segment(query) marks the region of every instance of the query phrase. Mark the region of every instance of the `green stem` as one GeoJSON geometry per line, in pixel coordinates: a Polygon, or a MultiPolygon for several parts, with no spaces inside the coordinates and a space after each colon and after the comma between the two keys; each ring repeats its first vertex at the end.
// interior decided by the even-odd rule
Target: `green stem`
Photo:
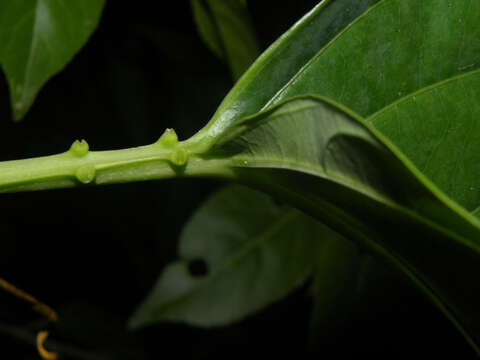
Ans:
{"type": "Polygon", "coordinates": [[[55,155],[26,159],[0,162],[0,192],[30,191],[57,188],[71,187],[86,184],[106,184],[168,178],[187,176],[193,176],[197,177],[210,176],[231,178],[233,174],[226,160],[210,160],[202,159],[196,151],[196,144],[178,141],[173,130],[168,129],[164,135],[155,143],[150,145],[126,149],[109,151],[89,151],[87,143],[83,140],[74,142],[68,151],[55,155]]]}

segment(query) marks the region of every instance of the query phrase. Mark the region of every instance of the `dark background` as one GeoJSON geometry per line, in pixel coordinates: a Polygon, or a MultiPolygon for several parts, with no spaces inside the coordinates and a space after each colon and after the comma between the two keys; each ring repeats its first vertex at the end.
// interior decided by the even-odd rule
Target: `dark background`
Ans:
{"type": "MultiPolygon", "coordinates": [[[[308,324],[312,304],[308,284],[284,300],[241,322],[228,327],[205,330],[177,324],[158,324],[133,333],[125,330],[125,321],[150,289],[164,265],[175,259],[177,240],[183,224],[202,201],[222,183],[196,179],[152,182],[1,195],[0,220],[0,275],[55,308],[60,313],[60,322],[51,328],[53,339],[75,353],[88,351],[77,358],[148,359],[180,357],[190,359],[239,359],[258,355],[274,358],[284,355],[305,358],[367,355],[371,358],[437,356],[453,353],[460,358],[473,358],[473,353],[451,324],[426,300],[401,279],[395,276],[386,268],[379,285],[360,303],[344,328],[311,347],[308,340],[308,324]]],[[[4,75],[0,74],[0,161],[57,153],[67,150],[74,139],[86,138],[92,150],[115,149],[154,143],[166,127],[174,127],[182,140],[187,138],[206,123],[232,84],[228,67],[209,52],[196,33],[188,1],[159,2],[145,1],[130,2],[108,1],[100,25],[87,44],[67,67],[43,88],[31,110],[22,122],[14,123],[10,112],[7,85],[4,75]]],[[[38,359],[35,348],[28,343],[36,331],[48,325],[22,301],[0,290],[0,351],[17,359],[38,359]]],[[[263,50],[317,1],[262,0],[248,2],[257,34],[263,50]]]]}

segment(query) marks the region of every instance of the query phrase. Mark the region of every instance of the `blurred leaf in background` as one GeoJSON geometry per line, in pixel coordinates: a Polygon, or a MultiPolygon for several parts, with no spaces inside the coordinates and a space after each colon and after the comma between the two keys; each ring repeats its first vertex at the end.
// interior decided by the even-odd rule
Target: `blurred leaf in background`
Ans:
{"type": "Polygon", "coordinates": [[[226,0],[222,1],[212,0],[191,0],[191,4],[194,17],[198,30],[205,44],[220,58],[227,62],[231,70],[233,79],[236,81],[257,57],[261,53],[247,8],[247,4],[245,0],[226,0]]]}
{"type": "Polygon", "coordinates": [[[242,186],[230,186],[219,191],[209,198],[196,212],[184,228],[180,238],[179,253],[181,260],[171,264],[165,268],[151,293],[131,318],[130,325],[136,327],[160,321],[179,321],[206,327],[224,325],[240,320],[249,315],[280,299],[304,283],[311,274],[316,260],[317,249],[325,233],[330,231],[313,219],[292,208],[277,206],[269,196],[242,186]]]}
{"type": "Polygon", "coordinates": [[[29,109],[40,89],[50,77],[62,70],[65,66],[86,42],[97,25],[104,5],[104,0],[85,0],[77,2],[69,2],[68,5],[62,1],[42,0],[21,0],[19,1],[0,1],[0,63],[7,76],[9,84],[11,102],[15,120],[21,119],[29,109]]]}

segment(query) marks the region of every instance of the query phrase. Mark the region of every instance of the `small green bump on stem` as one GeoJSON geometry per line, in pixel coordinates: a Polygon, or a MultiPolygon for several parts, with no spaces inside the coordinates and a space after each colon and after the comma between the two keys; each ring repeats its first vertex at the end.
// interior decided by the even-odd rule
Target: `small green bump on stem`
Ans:
{"type": "Polygon", "coordinates": [[[170,159],[173,164],[177,166],[181,166],[185,165],[188,160],[188,155],[187,151],[183,148],[177,148],[173,150],[171,154],[170,159]]]}
{"type": "Polygon", "coordinates": [[[169,128],[168,127],[156,143],[159,144],[165,147],[169,148],[173,147],[178,144],[178,137],[174,129],[169,128]]]}
{"type": "Polygon", "coordinates": [[[81,141],[77,140],[74,141],[70,148],[69,152],[74,155],[80,157],[84,156],[88,153],[89,149],[89,146],[87,142],[83,139],[81,141]]]}
{"type": "Polygon", "coordinates": [[[87,184],[92,182],[95,178],[96,174],[96,170],[94,165],[92,164],[86,164],[81,166],[76,170],[75,175],[78,181],[84,184],[87,184]]]}

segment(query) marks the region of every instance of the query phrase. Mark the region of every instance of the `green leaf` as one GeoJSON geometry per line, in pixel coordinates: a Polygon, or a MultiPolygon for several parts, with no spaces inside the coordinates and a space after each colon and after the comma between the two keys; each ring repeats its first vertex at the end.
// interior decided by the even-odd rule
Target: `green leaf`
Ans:
{"type": "MultiPolygon", "coordinates": [[[[480,13],[480,2],[437,0],[383,0],[365,10],[372,2],[338,1],[322,2],[293,27],[264,53],[228,95],[210,122],[199,134],[214,137],[240,118],[287,98],[305,94],[316,94],[329,97],[364,116],[370,115],[406,96],[443,81],[453,80],[459,75],[477,69],[480,65],[480,25],[475,14],[480,13]],[[346,18],[338,20],[339,24],[351,22],[348,26],[331,26],[335,31],[326,31],[336,10],[346,18]],[[295,54],[292,59],[285,55],[286,49],[295,54]],[[293,50],[287,47],[297,43],[303,45],[293,50]],[[271,74],[281,73],[280,80],[271,74]],[[320,37],[311,42],[312,35],[320,37]],[[358,9],[353,8],[351,4],[358,4],[358,9]],[[284,61],[279,63],[278,56],[284,61]],[[309,47],[306,42],[314,44],[309,47]]],[[[422,142],[405,140],[395,125],[385,119],[382,129],[411,159],[423,171],[424,154],[434,154],[426,172],[428,176],[459,203],[470,209],[480,203],[479,167],[474,157],[479,141],[475,134],[475,123],[467,119],[458,131],[450,126],[454,136],[444,136],[443,144],[453,144],[456,140],[465,145],[450,152],[444,145],[443,150],[438,149],[438,132],[442,132],[446,126],[445,119],[464,115],[471,119],[475,118],[478,105],[473,104],[478,96],[477,88],[461,90],[462,83],[457,81],[457,88],[448,102],[448,111],[442,114],[441,120],[431,118],[429,112],[408,112],[410,132],[431,136],[435,140],[422,142]],[[468,154],[459,162],[460,170],[452,179],[444,164],[456,164],[464,146],[468,154]],[[469,101],[469,106],[458,111],[463,101],[469,101]],[[463,93],[464,100],[458,102],[463,93]],[[429,128],[431,124],[435,124],[435,128],[429,128]]],[[[440,98],[433,89],[428,96],[434,102],[433,97],[440,98]]]]}
{"type": "Polygon", "coordinates": [[[283,198],[307,212],[349,239],[354,240],[387,259],[407,276],[449,317],[475,348],[480,340],[480,319],[477,305],[480,300],[480,286],[476,278],[480,268],[480,222],[461,207],[446,196],[416,169],[399,150],[377,131],[349,110],[324,99],[306,97],[290,101],[238,122],[225,133],[218,137],[215,145],[205,156],[209,159],[223,159],[230,162],[236,179],[283,198]]]}
{"type": "Polygon", "coordinates": [[[318,245],[324,234],[328,235],[330,231],[311,218],[292,208],[280,207],[274,203],[270,197],[256,191],[240,186],[230,186],[219,191],[209,198],[199,209],[185,227],[181,236],[179,248],[180,260],[167,266],[160,276],[152,292],[131,318],[130,326],[137,327],[160,321],[179,321],[202,326],[218,326],[237,321],[254,312],[283,297],[303,283],[312,272],[316,257],[318,245]],[[191,266],[201,260],[206,266],[206,274],[191,274],[191,266]]]}
{"type": "Polygon", "coordinates": [[[325,0],[320,3],[293,26],[267,49],[248,70],[236,84],[223,101],[215,114],[208,124],[197,134],[197,139],[204,138],[204,133],[208,137],[214,137],[234,122],[246,116],[251,115],[261,110],[281,88],[287,84],[303,66],[307,64],[312,57],[337,34],[368,8],[380,0],[325,0]]]}
{"type": "Polygon", "coordinates": [[[219,57],[227,61],[231,69],[234,80],[238,79],[258,56],[260,52],[247,8],[246,2],[241,0],[191,0],[191,4],[196,24],[199,32],[206,45],[219,57]]]}
{"type": "Polygon", "coordinates": [[[314,303],[312,315],[310,319],[310,332],[309,336],[310,350],[319,355],[325,353],[325,349],[339,343],[346,332],[351,334],[351,325],[358,322],[371,321],[375,317],[384,312],[386,308],[392,309],[403,304],[405,298],[411,296],[415,288],[403,278],[401,273],[380,258],[372,256],[358,248],[355,244],[340,237],[336,237],[323,242],[319,253],[325,255],[320,257],[316,268],[313,286],[314,303]]]}
{"type": "MultiPolygon", "coordinates": [[[[239,99],[232,99],[236,102],[252,105],[248,111],[252,112],[257,111],[265,104],[257,101],[266,91],[271,90],[271,95],[278,90],[274,87],[266,90],[265,86],[277,81],[277,86],[281,87],[289,78],[296,71],[307,61],[309,56],[320,46],[324,44],[330,39],[350,21],[375,1],[358,1],[352,5],[350,1],[342,1],[332,2],[326,1],[319,6],[299,24],[272,47],[268,60],[275,62],[275,76],[269,73],[269,68],[260,63],[256,63],[257,69],[250,70],[246,78],[241,80],[237,87],[247,86],[256,96],[245,96],[246,92],[237,93],[239,99]],[[292,53],[292,46],[298,44],[296,51],[292,53]],[[292,64],[294,56],[297,64],[292,64]],[[258,72],[259,66],[263,72],[258,72]],[[283,67],[283,71],[277,70],[283,67]],[[311,41],[312,37],[316,41],[311,41]]],[[[210,2],[192,1],[192,5],[198,26],[204,40],[218,56],[224,57],[222,50],[221,36],[215,27],[215,20],[209,11],[208,4],[218,4],[219,2],[212,1],[210,2]]],[[[222,106],[217,113],[217,116],[222,113],[222,106]]],[[[229,111],[224,102],[223,109],[229,111]]],[[[245,113],[236,114],[237,118],[245,113]]]]}
{"type": "Polygon", "coordinates": [[[214,15],[210,12],[209,5],[206,1],[198,0],[191,0],[190,2],[194,18],[199,34],[204,42],[216,56],[222,59],[226,58],[225,50],[222,42],[221,35],[215,21],[214,15]]]}
{"type": "Polygon", "coordinates": [[[330,338],[340,332],[350,313],[354,308],[357,297],[359,275],[361,274],[361,265],[362,257],[355,245],[341,237],[337,236],[322,241],[315,269],[313,284],[314,301],[314,305],[310,323],[310,343],[320,347],[330,338]]]}
{"type": "Polygon", "coordinates": [[[420,90],[389,105],[370,117],[368,121],[397,145],[408,158],[414,162],[416,166],[449,196],[470,211],[480,206],[480,164],[479,160],[480,142],[480,76],[480,69],[469,73],[460,75],[420,90]]]}
{"type": "MultiPolygon", "coordinates": [[[[336,37],[328,43],[319,41],[319,46],[314,48],[306,46],[290,52],[295,54],[296,58],[285,60],[285,64],[291,66],[290,71],[283,71],[281,64],[274,63],[285,45],[294,46],[288,40],[297,36],[297,44],[310,40],[313,33],[325,34],[322,27],[334,5],[346,6],[340,10],[346,10],[354,1],[322,3],[291,29],[261,56],[226,98],[209,124],[199,134],[200,139],[206,135],[207,143],[217,136],[233,130],[228,128],[242,117],[290,97],[310,93],[324,95],[344,104],[366,117],[407,95],[478,68],[480,63],[480,26],[476,18],[480,3],[468,1],[446,1],[384,0],[371,7],[349,25],[333,33],[336,37]],[[279,81],[272,73],[285,75],[279,81]],[[269,80],[258,81],[263,75],[270,76],[269,80]],[[301,65],[297,67],[296,59],[302,59],[301,65]],[[257,94],[266,94],[263,98],[257,94]]],[[[476,115],[476,88],[460,90],[448,101],[449,109],[438,119],[432,119],[428,110],[413,114],[409,111],[409,136],[416,132],[415,141],[396,133],[401,117],[393,124],[386,119],[382,130],[405,151],[422,171],[422,157],[429,156],[436,159],[426,171],[427,175],[454,199],[470,210],[478,206],[478,168],[474,154],[478,150],[474,119],[476,115]],[[444,120],[448,118],[462,124],[454,139],[443,131],[447,126],[444,120]],[[440,152],[436,147],[442,139],[447,144],[440,152]],[[459,172],[452,179],[451,174],[458,166],[459,172]],[[436,128],[428,129],[430,123],[436,123],[436,128]],[[467,153],[460,159],[464,147],[467,153]],[[445,136],[440,139],[439,132],[445,136]]],[[[436,116],[440,111],[439,103],[446,100],[438,96],[436,116]]],[[[310,151],[315,154],[314,146],[315,142],[311,140],[310,151]]],[[[291,133],[299,130],[292,124],[291,133]]],[[[430,103],[435,104],[436,100],[431,96],[430,103]]],[[[293,180],[288,186],[298,186],[293,180]]],[[[364,6],[354,17],[368,7],[364,6]]],[[[451,133],[457,129],[450,125],[451,133]]],[[[265,186],[264,191],[273,191],[265,186]]],[[[272,183],[277,181],[273,175],[272,183]]],[[[444,258],[449,259],[447,251],[444,258]]]]}
{"type": "Polygon", "coordinates": [[[480,207],[479,207],[475,209],[472,213],[472,215],[480,219],[480,207]]]}
{"type": "Polygon", "coordinates": [[[293,96],[310,93],[328,97],[346,106],[362,116],[366,116],[375,112],[402,97],[417,90],[448,78],[480,68],[480,23],[477,15],[480,11],[480,2],[463,0],[459,1],[443,0],[382,0],[360,16],[317,53],[309,61],[269,103],[274,103],[293,96]]]}
{"type": "Polygon", "coordinates": [[[379,110],[378,120],[373,118],[370,122],[384,133],[433,181],[452,198],[471,211],[480,203],[480,169],[476,157],[480,144],[476,129],[479,107],[478,99],[479,85],[476,69],[480,68],[480,25],[475,14],[480,13],[480,3],[470,1],[424,0],[383,0],[360,16],[317,54],[270,100],[269,105],[286,98],[308,93],[326,96],[345,105],[361,115],[367,116],[379,110]],[[421,93],[422,103],[416,105],[416,92],[421,93]],[[465,78],[459,75],[472,71],[465,78]],[[463,121],[453,121],[459,118],[463,121]]]}
{"type": "MultiPolygon", "coordinates": [[[[371,5],[379,1],[346,1],[342,0],[332,1],[327,0],[321,3],[271,46],[237,84],[221,105],[210,124],[219,119],[225,124],[260,110],[267,102],[308,60],[316,52],[357,16],[371,5]]],[[[209,28],[204,27],[204,40],[211,39],[210,46],[214,52],[221,53],[220,45],[215,50],[216,38],[213,26],[209,28]]],[[[331,246],[327,254],[321,253],[320,262],[326,261],[325,267],[329,264],[328,259],[337,260],[337,255],[342,259],[342,253],[335,253],[337,246],[331,246]]],[[[329,300],[335,300],[333,295],[325,297],[318,301],[316,313],[328,310],[333,304],[328,304],[329,300]]],[[[192,5],[198,6],[197,13],[197,25],[201,22],[200,15],[207,19],[206,9],[201,13],[201,1],[193,1],[192,5]]],[[[319,321],[315,323],[324,325],[325,321],[319,321]]],[[[322,238],[322,243],[327,240],[322,238]]]]}
{"type": "Polygon", "coordinates": [[[16,1],[0,1],[0,63],[8,79],[13,113],[16,120],[21,119],[29,109],[41,87],[55,74],[59,72],[72,58],[85,43],[97,25],[104,5],[104,0],[87,0],[67,2],[63,0],[20,0],[16,1]]]}

